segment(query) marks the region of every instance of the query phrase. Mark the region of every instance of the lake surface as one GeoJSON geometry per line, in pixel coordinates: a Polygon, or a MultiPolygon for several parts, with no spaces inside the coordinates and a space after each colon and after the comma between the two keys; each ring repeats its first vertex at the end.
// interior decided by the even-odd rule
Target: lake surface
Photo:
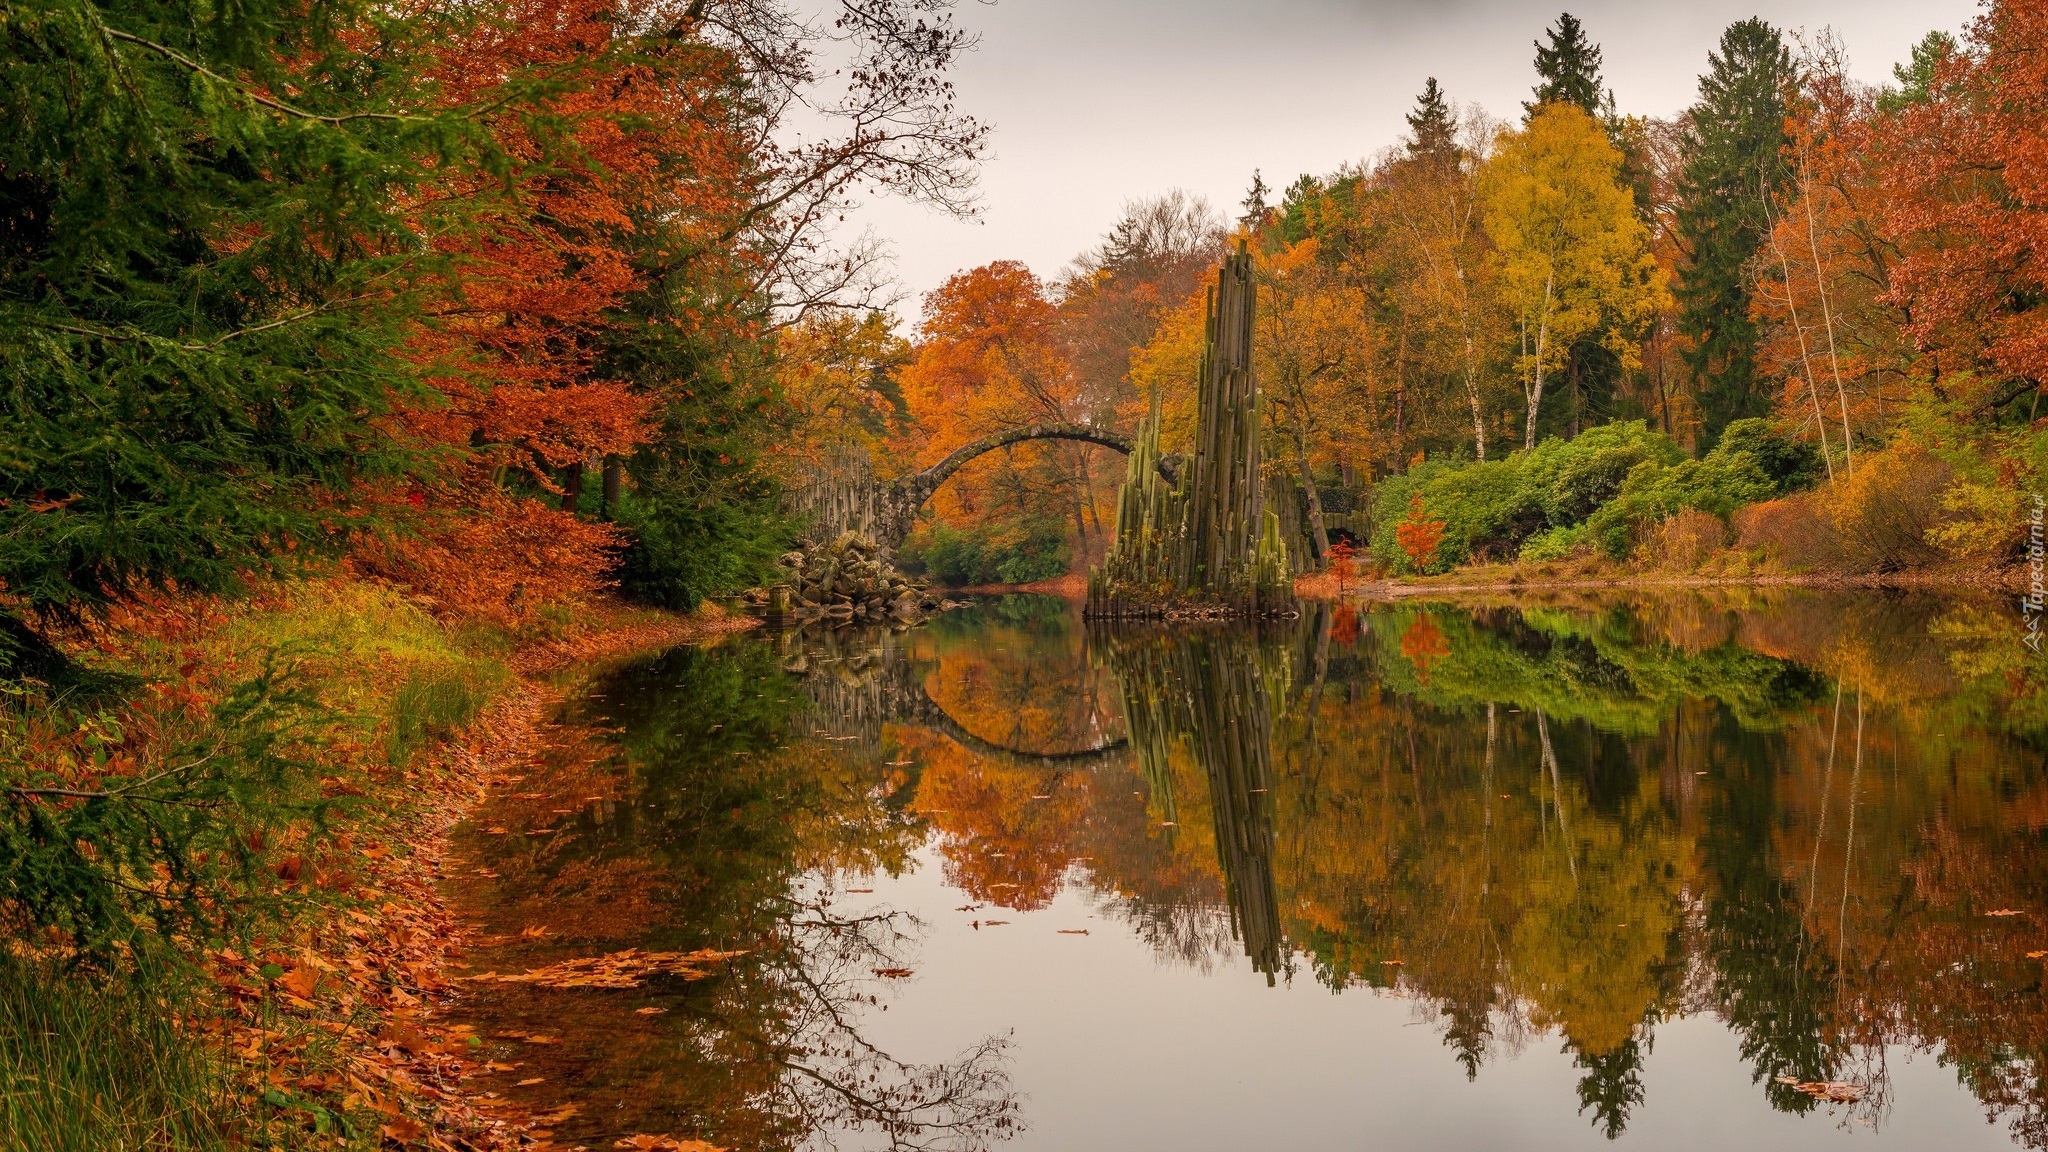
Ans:
{"type": "Polygon", "coordinates": [[[557,1144],[601,1148],[640,1132],[747,1150],[830,1146],[1020,1149],[1993,1148],[2047,1146],[2048,697],[2013,608],[2001,602],[1783,590],[1729,594],[1340,608],[1310,604],[1300,620],[1242,627],[1091,628],[1058,599],[990,599],[907,632],[795,632],[680,649],[604,674],[562,713],[541,763],[460,830],[452,894],[486,938],[473,971],[506,975],[625,950],[689,955],[625,989],[477,980],[459,1003],[501,1068],[485,1086],[547,1115],[557,1144]],[[1850,1084],[1834,1102],[1797,1084],[1850,1084]]]}

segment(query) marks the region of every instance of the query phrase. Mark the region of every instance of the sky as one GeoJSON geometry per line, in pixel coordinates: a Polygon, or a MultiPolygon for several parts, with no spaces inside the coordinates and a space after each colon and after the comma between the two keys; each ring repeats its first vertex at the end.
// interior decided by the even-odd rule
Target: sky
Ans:
{"type": "MultiPolygon", "coordinates": [[[[1557,18],[1559,0],[999,0],[960,0],[957,19],[981,38],[955,74],[962,109],[993,126],[976,220],[961,222],[903,201],[872,200],[849,223],[871,229],[894,249],[903,318],[914,323],[920,298],[954,272],[999,259],[1022,260],[1041,276],[1053,276],[1115,223],[1124,202],[1181,187],[1234,214],[1256,168],[1276,190],[1303,173],[1323,174],[1397,144],[1416,95],[1433,75],[1455,102],[1476,102],[1498,118],[1516,115],[1534,82],[1532,42],[1557,18]]],[[[1725,25],[1755,15],[1789,31],[1831,28],[1847,46],[1854,75],[1875,84],[1931,29],[1960,32],[1978,9],[1973,0],[1572,0],[1570,8],[1604,52],[1603,73],[1622,113],[1671,116],[1692,102],[1709,53],[1725,25]]]]}

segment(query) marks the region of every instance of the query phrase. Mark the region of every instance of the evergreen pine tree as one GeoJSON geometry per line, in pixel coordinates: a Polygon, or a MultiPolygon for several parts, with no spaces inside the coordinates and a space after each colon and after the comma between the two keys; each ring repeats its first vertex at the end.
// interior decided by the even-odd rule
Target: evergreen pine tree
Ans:
{"type": "Polygon", "coordinates": [[[223,589],[248,573],[338,540],[327,494],[397,469],[402,459],[375,420],[394,396],[421,389],[405,359],[393,354],[408,321],[403,292],[423,234],[448,222],[400,216],[403,189],[478,135],[457,116],[420,110],[434,98],[420,62],[436,21],[394,19],[378,5],[275,0],[235,4],[59,1],[12,9],[1,30],[0,105],[11,128],[0,140],[0,463],[0,676],[49,659],[22,612],[76,617],[143,588],[223,589]]]}
{"type": "Polygon", "coordinates": [[[1675,231],[1687,259],[1676,286],[1678,328],[1694,342],[1686,358],[1697,380],[1709,440],[1731,421],[1762,413],[1768,402],[1755,385],[1757,332],[1750,313],[1751,289],[1745,269],[1765,239],[1769,216],[1766,200],[1777,195],[1786,180],[1779,153],[1784,144],[1785,92],[1795,79],[1793,60],[1778,30],[1754,17],[1729,26],[1700,83],[1700,100],[1690,109],[1685,161],[1679,180],[1675,231]]]}
{"type": "Polygon", "coordinates": [[[1441,158],[1455,153],[1456,123],[1435,77],[1429,77],[1414,110],[1405,117],[1412,134],[1407,150],[1413,158],[1441,158]]]}
{"type": "Polygon", "coordinates": [[[1582,23],[1569,13],[1561,13],[1556,26],[1545,31],[1549,43],[1535,42],[1536,54],[1535,66],[1541,80],[1533,91],[1537,100],[1525,103],[1525,112],[1532,115],[1543,104],[1561,101],[1575,103],[1597,118],[1603,115],[1603,87],[1600,76],[1601,48],[1587,39],[1582,23]]]}
{"type": "Polygon", "coordinates": [[[1256,229],[1265,223],[1270,213],[1266,198],[1270,190],[1263,180],[1261,170],[1255,169],[1253,181],[1241,203],[1242,213],[1239,218],[1240,224],[1248,229],[1256,229]]]}

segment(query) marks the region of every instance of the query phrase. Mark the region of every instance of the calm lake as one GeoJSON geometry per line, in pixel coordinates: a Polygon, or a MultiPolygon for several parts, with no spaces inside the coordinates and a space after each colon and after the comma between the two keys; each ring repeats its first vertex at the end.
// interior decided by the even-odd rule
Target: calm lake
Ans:
{"type": "Polygon", "coordinates": [[[991,598],[910,631],[761,633],[610,670],[565,709],[533,773],[504,787],[459,834],[450,891],[484,937],[471,971],[509,975],[633,948],[657,970],[629,988],[470,983],[455,1010],[489,1038],[495,1091],[546,1114],[556,1143],[597,1149],[642,1132],[737,1149],[908,1147],[1055,1150],[1646,1148],[1661,1150],[2047,1147],[2048,700],[2007,602],[1788,590],[1333,608],[1262,626],[1095,629],[1054,598],[991,598]],[[742,952],[662,966],[644,953],[742,952]]]}

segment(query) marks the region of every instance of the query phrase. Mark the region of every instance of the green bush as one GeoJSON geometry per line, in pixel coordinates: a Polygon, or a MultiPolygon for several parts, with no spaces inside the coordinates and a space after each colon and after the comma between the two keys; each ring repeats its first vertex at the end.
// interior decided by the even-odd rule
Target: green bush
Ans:
{"type": "Polygon", "coordinates": [[[941,584],[954,587],[993,583],[1025,583],[1057,577],[1067,571],[1069,559],[1064,525],[1051,520],[1034,520],[1015,524],[982,525],[963,531],[938,522],[903,546],[898,560],[906,570],[924,574],[941,584]]]}
{"type": "Polygon", "coordinates": [[[1823,477],[1825,466],[1818,449],[1813,445],[1785,436],[1770,421],[1757,418],[1747,418],[1732,422],[1724,429],[1712,453],[1731,455],[1738,452],[1748,452],[1777,489],[1774,495],[1780,496],[1813,487],[1823,477]]]}
{"type": "Polygon", "coordinates": [[[1731,447],[1726,441],[1699,461],[1689,460],[1667,467],[1648,460],[1632,469],[1618,494],[1585,521],[1588,534],[1610,558],[1624,559],[1632,552],[1646,530],[1680,511],[1699,510],[1725,519],[1739,506],[1776,497],[1779,489],[1749,450],[1731,447]]]}
{"type": "Polygon", "coordinates": [[[1584,524],[1566,527],[1553,527],[1531,536],[1523,545],[1519,553],[1519,559],[1538,562],[1564,559],[1578,552],[1585,544],[1586,534],[1584,524]]]}
{"type": "MultiPolygon", "coordinates": [[[[1525,544],[1540,535],[1574,527],[1620,494],[1634,470],[1645,465],[1661,468],[1678,463],[1682,455],[1670,440],[1637,420],[1593,428],[1572,440],[1551,439],[1501,460],[1484,462],[1433,461],[1380,484],[1374,495],[1371,550],[1377,562],[1395,572],[1412,572],[1415,566],[1400,548],[1394,530],[1408,509],[1411,496],[1420,491],[1428,516],[1445,522],[1444,536],[1427,570],[1437,573],[1467,562],[1508,559],[1522,553],[1525,544]]],[[[1557,535],[1538,545],[1538,553],[1578,546],[1578,538],[1557,535]]]]}

